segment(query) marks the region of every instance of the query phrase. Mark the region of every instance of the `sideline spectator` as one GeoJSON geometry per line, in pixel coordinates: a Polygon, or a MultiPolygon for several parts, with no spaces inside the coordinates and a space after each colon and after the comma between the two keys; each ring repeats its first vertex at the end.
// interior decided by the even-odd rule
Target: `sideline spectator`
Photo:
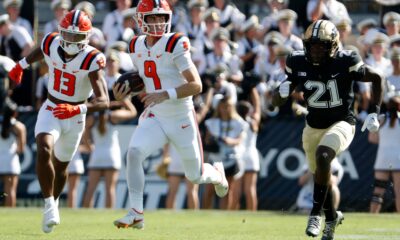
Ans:
{"type": "Polygon", "coordinates": [[[387,89],[385,100],[388,111],[384,120],[378,133],[370,133],[370,138],[375,144],[379,143],[374,167],[375,173],[374,187],[373,194],[370,205],[370,213],[378,213],[381,211],[384,194],[389,185],[389,179],[392,178],[395,198],[395,203],[396,211],[400,213],[400,151],[399,147],[400,131],[400,123],[398,113],[400,106],[400,48],[396,48],[392,50],[391,58],[391,62],[393,66],[393,74],[387,78],[389,89],[387,89]]]}
{"type": "Polygon", "coordinates": [[[58,32],[58,26],[60,21],[61,21],[65,14],[67,14],[69,9],[71,8],[71,1],[69,0],[52,0],[51,4],[51,8],[54,14],[54,19],[46,23],[44,27],[44,35],[45,35],[51,32],[58,32]]]}
{"type": "Polygon", "coordinates": [[[78,189],[80,182],[80,178],[84,173],[84,165],[82,156],[79,150],[78,150],[73,157],[69,165],[68,166],[68,182],[67,203],[67,207],[71,208],[75,208],[79,206],[78,199],[77,200],[78,193],[78,189]]]}
{"type": "Polygon", "coordinates": [[[114,42],[123,40],[123,35],[124,31],[123,24],[123,14],[122,16],[123,11],[128,9],[131,7],[132,1],[130,0],[116,0],[117,9],[113,11],[108,13],[103,21],[102,30],[105,36],[107,43],[106,42],[107,46],[108,47],[114,43],[114,42]]]}
{"type": "Polygon", "coordinates": [[[23,1],[24,0],[5,0],[3,3],[3,7],[6,11],[10,18],[10,22],[14,25],[16,26],[20,26],[26,29],[26,30],[30,35],[33,39],[33,31],[31,23],[26,19],[21,17],[20,15],[20,11],[23,1]]]}
{"type": "Polygon", "coordinates": [[[0,147],[0,176],[3,183],[4,192],[2,195],[5,199],[4,206],[9,207],[16,207],[18,177],[21,172],[21,169],[19,155],[22,155],[24,151],[26,140],[26,130],[25,125],[16,119],[17,113],[17,105],[9,99],[6,99],[4,109],[3,118],[1,124],[0,147]]]}

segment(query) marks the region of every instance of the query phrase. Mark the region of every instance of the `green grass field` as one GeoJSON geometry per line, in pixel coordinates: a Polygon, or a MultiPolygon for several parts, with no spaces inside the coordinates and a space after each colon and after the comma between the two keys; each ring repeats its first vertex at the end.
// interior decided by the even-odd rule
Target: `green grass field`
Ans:
{"type": "MultiPolygon", "coordinates": [[[[307,216],[303,215],[295,215],[283,212],[266,212],[262,211],[254,213],[239,211],[235,212],[217,211],[170,211],[162,210],[145,212],[145,230],[117,229],[112,224],[113,220],[125,215],[125,210],[80,210],[61,209],[61,224],[55,228],[54,232],[47,234],[41,233],[41,209],[35,208],[24,208],[10,209],[0,208],[0,240],[10,239],[14,240],[33,239],[47,239],[56,240],[71,239],[75,240],[86,239],[100,240],[111,239],[148,239],[155,240],[159,239],[178,240],[208,240],[215,239],[238,240],[267,239],[280,239],[284,240],[299,239],[308,239],[304,233],[307,216]]],[[[336,239],[377,239],[381,240],[390,239],[400,239],[400,215],[392,214],[382,214],[378,215],[345,213],[345,221],[337,230],[336,239]]]]}

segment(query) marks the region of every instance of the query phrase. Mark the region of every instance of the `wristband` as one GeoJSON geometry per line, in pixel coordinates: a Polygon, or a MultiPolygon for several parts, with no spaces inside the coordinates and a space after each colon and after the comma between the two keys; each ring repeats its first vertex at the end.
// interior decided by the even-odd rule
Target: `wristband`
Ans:
{"type": "Polygon", "coordinates": [[[27,62],[25,57],[19,61],[19,65],[20,65],[22,69],[25,69],[29,67],[29,64],[27,62]]]}
{"type": "Polygon", "coordinates": [[[175,88],[171,88],[166,90],[168,94],[169,98],[169,99],[173,99],[176,100],[178,98],[177,93],[175,88]]]}
{"type": "Polygon", "coordinates": [[[87,106],[85,104],[82,104],[78,105],[78,106],[80,110],[81,115],[82,114],[86,114],[87,112],[87,106]]]}

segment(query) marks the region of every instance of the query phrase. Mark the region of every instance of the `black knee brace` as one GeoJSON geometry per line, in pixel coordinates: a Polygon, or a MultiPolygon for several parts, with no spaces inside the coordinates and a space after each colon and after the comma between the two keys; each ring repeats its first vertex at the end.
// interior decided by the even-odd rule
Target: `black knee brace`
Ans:
{"type": "Polygon", "coordinates": [[[389,184],[389,181],[387,180],[383,180],[375,179],[374,182],[374,187],[379,188],[381,188],[386,189],[389,184]]]}
{"type": "MultiPolygon", "coordinates": [[[[389,183],[390,182],[386,180],[382,180],[376,179],[374,181],[374,188],[377,188],[386,189],[389,183]]],[[[373,195],[371,199],[371,202],[378,204],[382,204],[383,202],[383,197],[384,193],[373,193],[373,195]]]]}
{"type": "Polygon", "coordinates": [[[371,202],[378,204],[382,204],[383,202],[383,195],[381,194],[374,193],[371,199],[371,202]]]}

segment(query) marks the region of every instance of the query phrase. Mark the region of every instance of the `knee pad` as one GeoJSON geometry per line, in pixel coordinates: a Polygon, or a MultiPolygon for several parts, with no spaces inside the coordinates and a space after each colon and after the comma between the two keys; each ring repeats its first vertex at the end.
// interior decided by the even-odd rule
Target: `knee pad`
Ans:
{"type": "Polygon", "coordinates": [[[322,170],[326,170],[329,171],[331,162],[335,156],[335,151],[332,149],[325,147],[324,149],[318,148],[316,154],[316,159],[317,167],[322,170]]]}
{"type": "Polygon", "coordinates": [[[138,147],[129,147],[127,153],[127,159],[128,161],[137,160],[142,162],[146,159],[147,155],[145,151],[142,149],[138,147]]]}

